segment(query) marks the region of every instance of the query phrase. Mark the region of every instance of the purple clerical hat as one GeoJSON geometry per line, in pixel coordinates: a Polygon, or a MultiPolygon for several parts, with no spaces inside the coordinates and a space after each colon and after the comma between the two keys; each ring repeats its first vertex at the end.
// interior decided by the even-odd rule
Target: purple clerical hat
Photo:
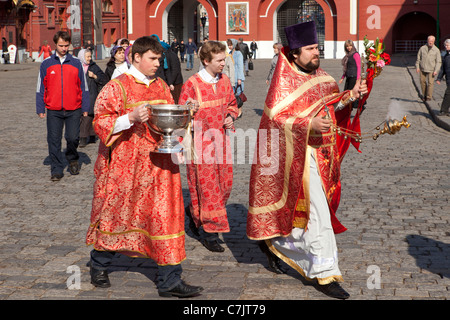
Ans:
{"type": "Polygon", "coordinates": [[[290,50],[292,50],[306,46],[314,44],[318,44],[317,34],[316,30],[315,21],[310,21],[308,22],[301,23],[290,26],[284,28],[285,32],[288,42],[290,50]]]}

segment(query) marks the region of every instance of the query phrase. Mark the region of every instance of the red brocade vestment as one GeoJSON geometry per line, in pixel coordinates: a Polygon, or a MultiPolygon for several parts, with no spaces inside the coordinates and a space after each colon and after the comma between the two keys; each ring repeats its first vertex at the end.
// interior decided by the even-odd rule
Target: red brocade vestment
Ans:
{"type": "MultiPolygon", "coordinates": [[[[346,230],[335,216],[340,196],[340,168],[341,156],[338,149],[343,140],[332,130],[326,133],[318,133],[311,129],[311,120],[315,117],[325,117],[325,103],[329,109],[329,114],[336,125],[336,117],[333,105],[339,101],[346,92],[339,93],[338,85],[333,78],[320,68],[310,74],[302,73],[284,57],[281,53],[265,103],[265,108],[261,120],[255,157],[258,161],[252,166],[249,190],[249,209],[247,221],[247,234],[250,239],[260,240],[289,235],[293,227],[306,228],[308,223],[310,202],[309,195],[309,162],[311,151],[315,157],[324,192],[330,208],[332,226],[335,234],[346,230]],[[261,140],[261,131],[267,131],[265,142],[261,140]]],[[[340,118],[339,125],[345,127],[348,119],[340,118]]]]}
{"type": "Polygon", "coordinates": [[[184,208],[179,167],[171,159],[171,154],[150,153],[162,137],[150,131],[145,123],[135,123],[127,130],[112,134],[117,117],[130,113],[138,106],[144,103],[155,104],[173,104],[173,99],[167,86],[161,79],[157,78],[147,85],[128,74],[123,74],[107,84],[99,94],[95,108],[94,128],[100,139],[99,151],[94,171],[96,179],[94,186],[94,196],[91,217],[91,223],[87,233],[86,244],[93,244],[95,249],[118,252],[131,256],[152,258],[158,265],[169,265],[178,264],[185,259],[184,208]]]}
{"type": "Polygon", "coordinates": [[[188,181],[191,199],[191,215],[198,228],[201,224],[205,232],[213,233],[230,231],[226,210],[226,204],[231,192],[233,180],[233,172],[229,137],[224,128],[224,121],[228,114],[235,118],[238,114],[238,109],[230,81],[226,75],[219,74],[219,80],[216,84],[205,82],[198,73],[188,79],[183,87],[179,103],[184,104],[189,97],[199,101],[200,107],[194,117],[194,133],[192,150],[195,154],[192,162],[186,164],[188,181]]]}

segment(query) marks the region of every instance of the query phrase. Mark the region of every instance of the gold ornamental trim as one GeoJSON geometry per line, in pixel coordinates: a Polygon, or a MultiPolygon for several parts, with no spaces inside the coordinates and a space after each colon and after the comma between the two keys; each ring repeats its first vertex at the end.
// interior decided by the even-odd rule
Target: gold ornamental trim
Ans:
{"type": "MultiPolygon", "coordinates": [[[[135,232],[144,234],[147,237],[152,240],[166,240],[175,239],[181,237],[185,235],[185,231],[184,230],[174,234],[165,235],[155,236],[150,235],[147,231],[140,229],[131,229],[126,231],[120,232],[114,232],[104,231],[97,228],[96,227],[96,231],[100,232],[101,234],[110,235],[122,235],[130,233],[135,233],[135,232]]],[[[91,228],[96,226],[91,224],[91,228]]]]}
{"type": "Polygon", "coordinates": [[[318,285],[325,285],[334,282],[344,282],[343,276],[339,275],[335,275],[323,278],[310,278],[306,276],[306,274],[303,269],[299,266],[292,260],[282,253],[275,248],[270,240],[265,240],[265,241],[271,252],[272,252],[278,257],[299,273],[308,281],[313,281],[317,280],[318,285]]]}

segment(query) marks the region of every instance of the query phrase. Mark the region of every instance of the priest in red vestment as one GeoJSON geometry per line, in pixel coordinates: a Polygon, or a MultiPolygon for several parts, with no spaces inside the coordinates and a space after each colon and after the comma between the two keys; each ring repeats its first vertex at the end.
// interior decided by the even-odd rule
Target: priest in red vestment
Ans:
{"type": "Polygon", "coordinates": [[[346,299],[350,295],[337,283],[343,279],[339,270],[335,234],[346,230],[338,220],[335,214],[339,201],[340,179],[340,163],[343,156],[339,151],[340,137],[336,133],[336,118],[338,113],[348,108],[355,99],[359,97],[359,91],[365,93],[367,86],[358,82],[352,91],[339,92],[338,86],[334,79],[320,68],[320,63],[317,36],[314,22],[305,22],[284,29],[289,43],[291,62],[284,54],[280,54],[266,100],[259,131],[268,131],[266,135],[259,134],[255,156],[257,163],[252,165],[247,226],[247,234],[250,239],[259,240],[259,247],[268,257],[270,269],[278,274],[282,272],[279,263],[281,259],[307,279],[315,282],[319,290],[332,297],[346,299]],[[261,141],[261,136],[266,136],[265,141],[261,141]]]}
{"type": "Polygon", "coordinates": [[[190,98],[197,100],[200,104],[198,112],[194,115],[193,128],[193,142],[190,149],[192,156],[187,163],[187,175],[191,199],[191,203],[186,209],[186,213],[190,220],[190,227],[194,234],[201,237],[202,244],[212,252],[223,252],[224,248],[219,244],[218,233],[230,232],[226,209],[226,204],[231,192],[233,180],[232,154],[231,154],[229,137],[226,131],[235,129],[233,123],[238,115],[238,110],[232,87],[229,78],[222,71],[225,65],[226,53],[225,45],[216,41],[209,41],[202,45],[199,56],[204,68],[189,78],[183,86],[179,101],[181,105],[190,98]],[[202,225],[203,231],[200,235],[199,229],[202,225]]]}
{"type": "Polygon", "coordinates": [[[132,50],[132,65],[128,71],[107,84],[99,94],[95,106],[94,129],[100,140],[98,156],[94,170],[95,175],[94,194],[90,225],[87,233],[86,244],[95,246],[91,253],[90,267],[92,284],[99,287],[110,287],[107,270],[114,255],[120,253],[133,257],[141,257],[153,259],[158,265],[157,285],[160,296],[190,297],[198,294],[204,288],[187,285],[181,278],[182,269],[180,264],[185,258],[184,208],[179,168],[171,159],[171,154],[152,153],[161,137],[149,130],[146,123],[149,118],[147,104],[173,104],[173,99],[167,84],[155,75],[163,48],[157,41],[148,37],[141,37],[135,41],[132,50]]]}

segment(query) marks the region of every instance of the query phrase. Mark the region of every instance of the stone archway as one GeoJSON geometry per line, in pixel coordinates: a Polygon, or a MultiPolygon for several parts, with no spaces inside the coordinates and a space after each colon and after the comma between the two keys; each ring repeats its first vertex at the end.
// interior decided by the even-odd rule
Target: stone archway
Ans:
{"type": "Polygon", "coordinates": [[[183,34],[184,24],[183,14],[184,8],[183,1],[178,1],[169,8],[167,8],[168,12],[167,21],[167,40],[171,43],[175,39],[183,40],[184,36],[183,34]]]}
{"type": "Polygon", "coordinates": [[[393,52],[398,53],[417,52],[420,47],[425,44],[429,35],[436,35],[436,20],[431,16],[423,12],[412,12],[404,15],[397,20],[392,29],[392,44],[393,52]]]}
{"type": "Polygon", "coordinates": [[[205,37],[211,36],[210,37],[215,38],[214,34],[210,34],[216,32],[214,26],[217,18],[213,13],[217,10],[212,6],[214,2],[208,1],[186,0],[178,0],[166,7],[162,17],[164,39],[171,41],[175,38],[182,40],[186,42],[188,38],[192,38],[197,44],[205,37]],[[206,18],[202,21],[202,17],[206,18]]]}

